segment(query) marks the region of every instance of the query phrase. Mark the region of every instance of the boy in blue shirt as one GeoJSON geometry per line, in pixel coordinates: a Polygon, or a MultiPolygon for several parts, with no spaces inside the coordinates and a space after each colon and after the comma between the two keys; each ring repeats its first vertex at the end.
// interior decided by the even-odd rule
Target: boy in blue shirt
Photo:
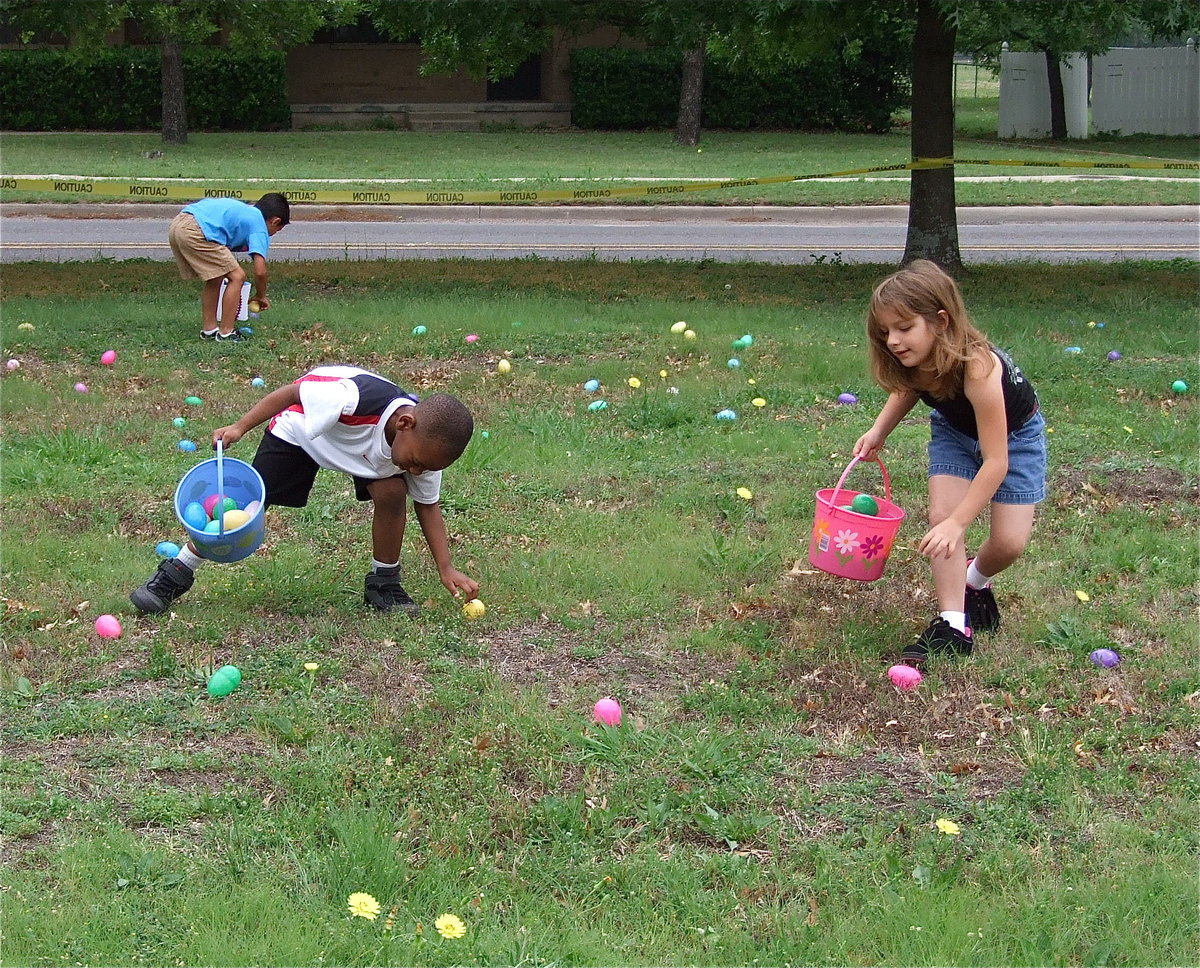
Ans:
{"type": "Polygon", "coordinates": [[[290,222],[289,202],[281,193],[268,193],[252,206],[238,199],[220,197],[206,198],[186,206],[172,222],[167,235],[182,279],[203,279],[201,339],[240,343],[243,338],[236,325],[246,271],[233,255],[235,251],[250,252],[253,262],[255,285],[252,297],[262,309],[268,309],[266,257],[271,237],[290,222]],[[222,281],[228,282],[221,308],[221,324],[216,319],[222,281]]]}

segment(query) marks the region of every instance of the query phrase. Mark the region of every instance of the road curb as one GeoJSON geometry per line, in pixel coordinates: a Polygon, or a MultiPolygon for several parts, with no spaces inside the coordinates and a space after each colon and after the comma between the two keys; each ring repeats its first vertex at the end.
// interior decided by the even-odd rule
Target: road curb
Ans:
{"type": "MultiPolygon", "coordinates": [[[[908,205],[854,206],[783,206],[553,205],[545,206],[293,205],[293,218],[298,220],[364,222],[437,221],[485,222],[594,221],[631,222],[768,222],[803,225],[890,224],[907,221],[908,205]]],[[[992,224],[1019,212],[1021,222],[1097,221],[1133,217],[1143,221],[1196,222],[1200,216],[1200,206],[1181,205],[1173,206],[976,206],[958,208],[958,224],[992,224]]],[[[68,219],[171,219],[182,206],[156,203],[85,203],[0,203],[0,218],[31,216],[68,219]]]]}

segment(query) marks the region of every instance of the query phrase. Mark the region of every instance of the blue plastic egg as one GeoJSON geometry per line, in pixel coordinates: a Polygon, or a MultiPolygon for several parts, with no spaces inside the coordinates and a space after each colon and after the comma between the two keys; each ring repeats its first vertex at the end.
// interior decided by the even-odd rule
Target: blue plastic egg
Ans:
{"type": "Polygon", "coordinates": [[[741,363],[740,359],[736,358],[730,358],[727,362],[727,366],[732,369],[740,367],[741,363]]]}
{"type": "Polygon", "coordinates": [[[181,549],[177,544],[169,541],[162,541],[157,544],[155,548],[155,553],[161,557],[168,558],[174,558],[178,556],[181,549]]]}
{"type": "Polygon", "coordinates": [[[252,387],[260,388],[265,386],[265,380],[261,377],[257,376],[252,379],[251,383],[252,387]]]}
{"type": "Polygon", "coordinates": [[[596,400],[588,405],[588,410],[591,412],[595,412],[607,409],[608,406],[606,401],[602,400],[596,400]]]}
{"type": "Polygon", "coordinates": [[[197,501],[192,501],[184,507],[182,516],[185,523],[195,529],[203,529],[208,521],[208,516],[204,509],[203,505],[197,501]]]}
{"type": "Polygon", "coordinates": [[[419,325],[414,327],[412,331],[412,335],[418,336],[423,335],[427,333],[427,327],[423,325],[419,325]]]}
{"type": "Polygon", "coordinates": [[[731,409],[723,409],[715,414],[715,418],[719,421],[735,421],[737,416],[736,412],[731,409]]]}
{"type": "Polygon", "coordinates": [[[187,422],[185,418],[181,417],[177,417],[172,420],[173,427],[177,429],[181,429],[185,427],[187,422]]]}
{"type": "Polygon", "coordinates": [[[254,331],[251,326],[243,326],[239,328],[240,334],[244,336],[252,336],[254,331]]]}
{"type": "Polygon", "coordinates": [[[595,379],[590,379],[582,386],[586,392],[592,393],[597,392],[600,387],[600,382],[595,379]]]}
{"type": "Polygon", "coordinates": [[[204,525],[203,530],[206,533],[216,534],[220,533],[222,525],[221,521],[218,519],[214,519],[209,521],[204,525]]]}
{"type": "Polygon", "coordinates": [[[197,448],[196,444],[190,440],[180,440],[177,446],[180,451],[185,452],[195,452],[197,448]]]}

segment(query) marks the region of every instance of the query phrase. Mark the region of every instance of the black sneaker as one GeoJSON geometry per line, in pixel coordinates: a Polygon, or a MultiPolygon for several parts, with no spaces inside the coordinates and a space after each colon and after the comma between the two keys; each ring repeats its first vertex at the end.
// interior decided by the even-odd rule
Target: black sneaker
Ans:
{"type": "Polygon", "coordinates": [[[913,644],[906,647],[901,654],[901,662],[913,666],[921,666],[929,656],[949,654],[953,656],[967,656],[971,654],[973,646],[970,628],[964,633],[957,630],[941,617],[933,619],[913,644]]]}
{"type": "Polygon", "coordinates": [[[966,586],[965,606],[968,622],[972,631],[987,632],[995,632],[1000,626],[1000,615],[990,584],[981,589],[976,589],[966,586]]]}
{"type": "Polygon", "coordinates": [[[219,332],[213,337],[217,343],[241,343],[246,339],[238,329],[234,329],[228,334],[222,334],[219,332]]]}
{"type": "Polygon", "coordinates": [[[160,561],[157,571],[144,583],[130,594],[130,600],[142,613],[160,613],[167,610],[172,602],[183,595],[193,586],[194,572],[175,558],[160,561]]]}
{"type": "Polygon", "coordinates": [[[399,581],[400,568],[369,573],[365,579],[364,602],[383,612],[400,611],[410,616],[416,616],[420,611],[419,607],[408,594],[399,581]]]}
{"type": "Polygon", "coordinates": [[[212,341],[216,339],[220,330],[216,329],[208,331],[202,329],[200,332],[200,339],[203,341],[212,341]]]}

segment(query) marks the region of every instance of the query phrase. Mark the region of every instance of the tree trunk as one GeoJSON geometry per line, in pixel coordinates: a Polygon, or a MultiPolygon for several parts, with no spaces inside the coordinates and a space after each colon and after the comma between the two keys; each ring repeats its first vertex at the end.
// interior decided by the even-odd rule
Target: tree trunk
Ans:
{"type": "Polygon", "coordinates": [[[681,84],[675,140],[679,145],[694,146],[698,144],[700,137],[703,83],[706,51],[704,41],[685,52],[683,58],[681,84]]]}
{"type": "MultiPolygon", "coordinates": [[[[955,28],[945,22],[933,0],[918,0],[916,29],[913,42],[912,110],[911,142],[914,159],[952,157],[954,148],[953,84],[955,28]]],[[[908,230],[902,265],[920,258],[932,260],[953,275],[962,270],[956,218],[954,167],[911,171],[908,230]]]]}
{"type": "Polygon", "coordinates": [[[1067,135],[1065,116],[1065,106],[1064,93],[1059,55],[1053,51],[1047,49],[1044,53],[1046,62],[1049,91],[1049,98],[1051,129],[1051,137],[1055,139],[1065,139],[1067,135]]]}
{"type": "Polygon", "coordinates": [[[185,144],[187,140],[186,98],[181,44],[173,38],[164,38],[160,45],[161,98],[162,116],[162,141],[172,144],[185,144]]]}

